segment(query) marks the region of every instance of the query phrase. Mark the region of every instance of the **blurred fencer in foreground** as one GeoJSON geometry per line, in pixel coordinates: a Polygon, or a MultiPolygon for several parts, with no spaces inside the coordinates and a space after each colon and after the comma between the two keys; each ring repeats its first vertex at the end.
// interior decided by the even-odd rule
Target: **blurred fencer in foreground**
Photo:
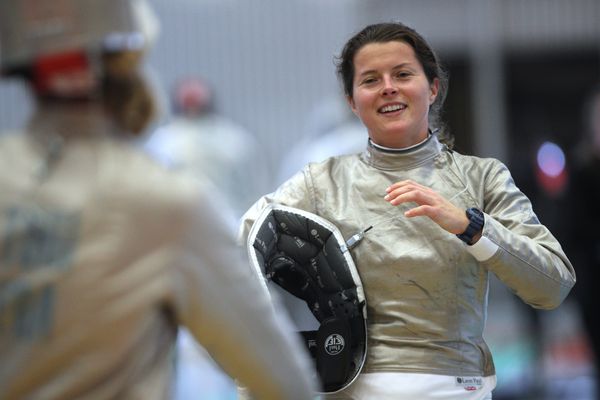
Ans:
{"type": "Polygon", "coordinates": [[[0,388],[1,399],[169,399],[173,364],[172,352],[178,326],[186,326],[225,371],[245,384],[261,399],[309,399],[314,391],[309,376],[309,360],[291,336],[284,334],[286,322],[275,316],[264,289],[255,281],[230,232],[221,205],[210,184],[172,174],[150,160],[131,140],[143,132],[154,115],[155,99],[142,73],[142,60],[159,27],[146,2],[133,0],[66,0],[58,3],[39,0],[5,0],[0,7],[0,65],[4,74],[26,80],[36,101],[36,112],[23,132],[4,135],[0,141],[0,388]]]}

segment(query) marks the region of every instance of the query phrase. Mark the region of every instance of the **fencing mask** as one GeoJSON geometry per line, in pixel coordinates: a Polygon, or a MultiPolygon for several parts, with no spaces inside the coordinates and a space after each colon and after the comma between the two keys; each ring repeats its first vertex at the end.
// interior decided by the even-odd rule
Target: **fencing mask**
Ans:
{"type": "Polygon", "coordinates": [[[284,308],[275,312],[286,312],[295,325],[315,363],[318,379],[325,394],[342,390],[355,380],[365,363],[367,338],[366,321],[366,301],[359,274],[341,233],[332,223],[314,214],[294,208],[273,204],[265,209],[253,225],[248,238],[248,250],[251,263],[265,283],[271,294],[277,296],[279,301],[275,302],[276,307],[284,308]]]}

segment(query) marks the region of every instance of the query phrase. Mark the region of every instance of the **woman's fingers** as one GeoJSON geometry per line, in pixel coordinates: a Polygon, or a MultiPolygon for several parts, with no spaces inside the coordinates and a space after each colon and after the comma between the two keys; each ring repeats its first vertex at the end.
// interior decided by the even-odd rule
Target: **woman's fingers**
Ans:
{"type": "Polygon", "coordinates": [[[388,187],[384,199],[394,206],[409,202],[415,203],[416,207],[412,208],[405,212],[405,216],[410,217],[424,216],[428,217],[444,229],[452,233],[462,233],[468,224],[468,220],[464,211],[453,204],[440,194],[428,187],[419,184],[411,180],[405,180],[393,184],[388,187]]]}
{"type": "Polygon", "coordinates": [[[431,204],[435,199],[436,192],[411,180],[407,180],[405,181],[397,182],[386,189],[386,195],[384,199],[394,205],[398,205],[407,202],[415,202],[420,205],[425,204],[431,204]]]}

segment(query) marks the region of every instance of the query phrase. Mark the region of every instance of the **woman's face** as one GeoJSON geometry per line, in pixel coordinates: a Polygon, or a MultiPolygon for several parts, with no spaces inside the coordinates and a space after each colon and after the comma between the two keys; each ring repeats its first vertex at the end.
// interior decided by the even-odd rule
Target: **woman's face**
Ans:
{"type": "Polygon", "coordinates": [[[429,108],[437,96],[439,83],[436,77],[431,85],[411,46],[398,40],[382,43],[370,43],[361,48],[354,57],[354,67],[353,96],[348,101],[353,111],[362,121],[368,130],[371,140],[377,144],[392,148],[403,148],[419,143],[428,137],[428,118],[429,108]]]}

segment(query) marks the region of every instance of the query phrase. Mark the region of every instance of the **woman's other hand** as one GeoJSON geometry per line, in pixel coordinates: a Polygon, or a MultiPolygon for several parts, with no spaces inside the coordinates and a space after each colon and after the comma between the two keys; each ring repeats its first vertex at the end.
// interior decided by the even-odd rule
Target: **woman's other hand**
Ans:
{"type": "Polygon", "coordinates": [[[394,206],[410,202],[416,203],[417,206],[406,211],[404,215],[409,218],[419,216],[427,216],[445,230],[453,234],[460,234],[464,232],[469,224],[469,221],[464,210],[456,206],[438,193],[430,188],[419,184],[411,180],[405,180],[394,183],[386,189],[386,195],[384,199],[394,206]]]}

